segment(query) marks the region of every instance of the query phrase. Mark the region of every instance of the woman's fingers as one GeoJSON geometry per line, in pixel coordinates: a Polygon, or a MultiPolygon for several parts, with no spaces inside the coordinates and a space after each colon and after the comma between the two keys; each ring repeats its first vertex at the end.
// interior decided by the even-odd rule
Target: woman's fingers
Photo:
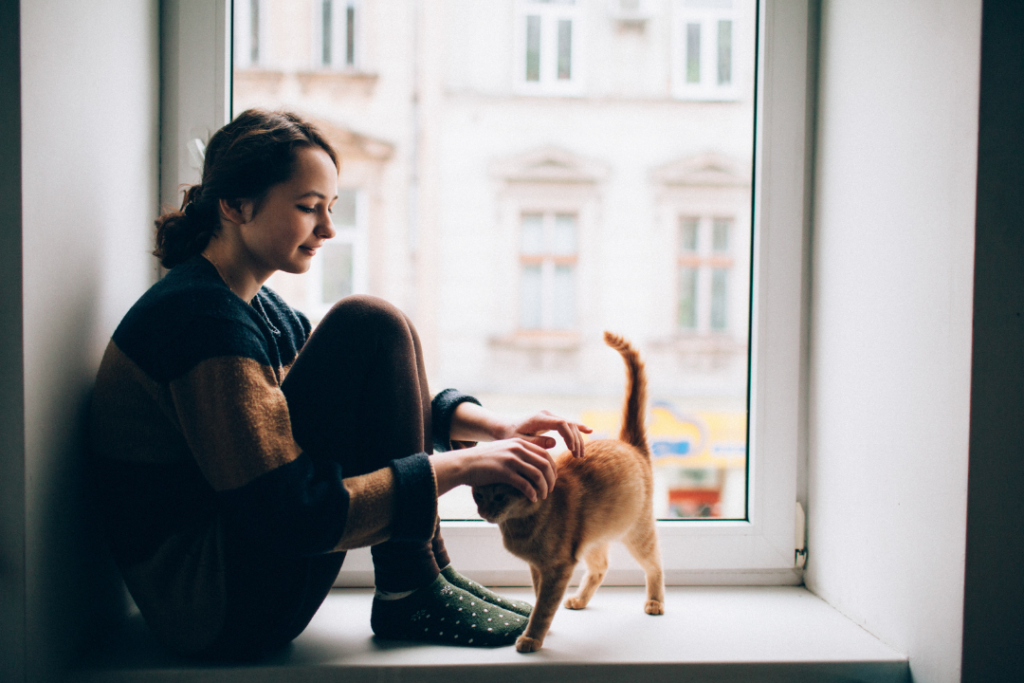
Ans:
{"type": "Polygon", "coordinates": [[[513,465],[519,474],[530,482],[540,498],[546,498],[550,490],[555,486],[556,474],[554,461],[548,450],[526,439],[514,439],[522,450],[516,454],[517,458],[513,465]]]}
{"type": "Polygon", "coordinates": [[[497,483],[507,483],[517,488],[533,501],[547,496],[554,485],[556,476],[553,458],[545,448],[525,438],[517,437],[483,444],[460,452],[468,465],[460,483],[473,486],[497,483]]]}
{"type": "MultiPolygon", "coordinates": [[[[516,430],[518,435],[526,437],[536,437],[552,430],[557,431],[574,457],[583,457],[585,442],[582,435],[594,431],[586,425],[568,420],[545,410],[541,411],[523,421],[516,430]]],[[[549,448],[553,447],[556,442],[551,438],[544,447],[549,448]]]]}

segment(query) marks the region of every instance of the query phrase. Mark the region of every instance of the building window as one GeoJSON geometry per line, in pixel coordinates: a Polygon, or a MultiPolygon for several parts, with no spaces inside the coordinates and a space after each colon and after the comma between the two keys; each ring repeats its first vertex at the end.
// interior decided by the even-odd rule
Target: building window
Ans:
{"type": "Polygon", "coordinates": [[[735,219],[718,217],[709,219],[689,216],[679,218],[677,264],[677,326],[680,331],[699,333],[729,331],[729,310],[730,280],[734,262],[730,249],[730,235],[735,219]]]}
{"type": "Polygon", "coordinates": [[[317,68],[322,68],[339,70],[356,68],[358,64],[358,30],[360,14],[357,0],[314,0],[314,63],[317,68]]]}
{"type": "Polygon", "coordinates": [[[735,83],[734,60],[734,40],[737,22],[733,0],[676,0],[673,27],[673,88],[675,96],[684,99],[725,100],[738,99],[739,91],[735,83]]]}
{"type": "Polygon", "coordinates": [[[235,68],[257,67],[266,61],[266,29],[267,23],[266,4],[265,0],[234,0],[233,5],[234,18],[232,39],[234,50],[233,59],[235,68]]]}
{"type": "Polygon", "coordinates": [[[366,291],[367,269],[367,254],[365,221],[362,192],[352,188],[339,188],[337,201],[332,212],[336,236],[324,244],[317,259],[313,259],[310,274],[307,280],[309,308],[312,317],[318,319],[341,298],[366,291]]]}
{"type": "Polygon", "coordinates": [[[519,46],[516,62],[516,80],[520,90],[525,93],[548,94],[578,94],[580,90],[580,18],[579,9],[575,0],[520,0],[516,22],[519,46]]]}
{"type": "Polygon", "coordinates": [[[523,213],[520,224],[520,304],[519,327],[524,331],[547,330],[563,331],[572,329],[575,324],[575,276],[577,257],[577,215],[570,213],[523,213]]]}

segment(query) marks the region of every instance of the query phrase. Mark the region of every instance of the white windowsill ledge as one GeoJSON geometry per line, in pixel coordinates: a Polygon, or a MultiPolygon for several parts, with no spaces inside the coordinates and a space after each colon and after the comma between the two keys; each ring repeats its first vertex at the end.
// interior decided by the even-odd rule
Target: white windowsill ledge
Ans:
{"type": "MultiPolygon", "coordinates": [[[[166,654],[155,643],[139,618],[133,618],[109,650],[99,653],[71,679],[84,683],[199,681],[249,683],[402,681],[457,683],[463,681],[514,682],[621,681],[666,682],[797,681],[864,681],[909,682],[908,658],[890,648],[801,587],[671,587],[667,591],[665,616],[651,617],[642,612],[643,592],[641,588],[604,586],[584,612],[559,609],[542,651],[524,656],[512,648],[478,649],[375,641],[369,628],[370,589],[334,589],[306,631],[284,652],[258,665],[218,666],[189,663],[166,654]]],[[[533,598],[529,589],[501,589],[511,597],[533,598]]]]}

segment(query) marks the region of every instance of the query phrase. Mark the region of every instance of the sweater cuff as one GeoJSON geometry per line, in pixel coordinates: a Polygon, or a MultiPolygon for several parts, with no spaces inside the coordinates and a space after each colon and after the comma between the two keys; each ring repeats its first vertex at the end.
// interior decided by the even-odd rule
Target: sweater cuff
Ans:
{"type": "Polygon", "coordinates": [[[450,438],[451,423],[454,412],[461,403],[470,402],[481,405],[477,399],[452,388],[443,390],[432,399],[432,431],[435,452],[452,451],[452,446],[450,438]]]}
{"type": "Polygon", "coordinates": [[[425,453],[420,453],[392,461],[390,465],[394,474],[396,507],[391,539],[402,541],[427,541],[433,538],[437,513],[437,488],[434,473],[428,457],[425,453]]]}

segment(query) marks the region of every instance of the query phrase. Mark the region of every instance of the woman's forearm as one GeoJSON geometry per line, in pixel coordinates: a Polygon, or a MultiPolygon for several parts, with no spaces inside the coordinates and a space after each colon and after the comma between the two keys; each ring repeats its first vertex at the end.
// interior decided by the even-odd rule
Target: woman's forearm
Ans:
{"type": "Polygon", "coordinates": [[[450,429],[450,438],[459,441],[490,441],[507,438],[512,435],[511,427],[504,419],[492,412],[474,403],[468,401],[459,404],[453,414],[450,429]]]}

